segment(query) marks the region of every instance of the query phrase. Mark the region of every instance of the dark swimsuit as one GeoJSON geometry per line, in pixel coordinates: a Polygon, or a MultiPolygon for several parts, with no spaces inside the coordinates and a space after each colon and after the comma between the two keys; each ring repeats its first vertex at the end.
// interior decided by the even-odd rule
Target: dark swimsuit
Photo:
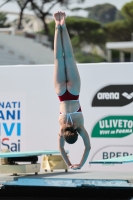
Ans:
{"type": "MultiPolygon", "coordinates": [[[[63,95],[59,96],[58,96],[60,101],[62,102],[63,101],[79,101],[79,95],[74,95],[72,94],[66,89],[65,93],[63,95]]],[[[71,113],[61,113],[60,111],[60,115],[67,115],[67,125],[68,123],[69,118],[70,120],[73,125],[72,117],[71,119],[71,114],[77,114],[82,112],[81,107],[78,107],[80,108],[76,111],[71,113]]]]}

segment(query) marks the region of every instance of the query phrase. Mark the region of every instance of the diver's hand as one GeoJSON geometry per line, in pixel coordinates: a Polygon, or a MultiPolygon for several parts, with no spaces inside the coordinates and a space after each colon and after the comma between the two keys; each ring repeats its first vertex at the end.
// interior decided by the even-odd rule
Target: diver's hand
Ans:
{"type": "Polygon", "coordinates": [[[71,169],[73,165],[71,164],[72,165],[68,165],[68,168],[71,169]]]}
{"type": "Polygon", "coordinates": [[[71,164],[71,169],[76,170],[81,169],[81,165],[79,164],[73,164],[72,166],[71,164]]]}

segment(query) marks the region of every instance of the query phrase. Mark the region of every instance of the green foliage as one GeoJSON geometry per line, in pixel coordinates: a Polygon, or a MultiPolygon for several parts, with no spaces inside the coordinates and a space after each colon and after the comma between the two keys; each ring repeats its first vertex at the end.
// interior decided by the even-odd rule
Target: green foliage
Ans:
{"type": "MultiPolygon", "coordinates": [[[[120,52],[117,50],[112,50],[112,62],[120,62],[120,52]]],[[[127,52],[124,53],[125,61],[126,62],[130,62],[130,58],[131,54],[127,52]]]]}
{"type": "Polygon", "coordinates": [[[133,1],[127,3],[123,6],[122,10],[117,13],[116,18],[121,20],[117,20],[111,23],[109,23],[104,26],[104,30],[106,33],[108,37],[108,41],[131,41],[131,34],[133,31],[133,1]]]}
{"type": "Polygon", "coordinates": [[[114,5],[107,3],[103,4],[99,4],[92,7],[85,8],[85,10],[89,11],[88,18],[90,18],[100,22],[104,24],[110,22],[114,21],[115,19],[116,14],[118,10],[117,9],[114,5]]]}
{"type": "Polygon", "coordinates": [[[45,33],[44,29],[42,30],[35,33],[37,33],[41,35],[45,35],[45,33]]]}
{"type": "Polygon", "coordinates": [[[129,20],[121,20],[119,21],[115,21],[111,23],[105,25],[104,28],[105,31],[108,36],[108,41],[131,41],[131,34],[133,31],[133,22],[129,20]]]}
{"type": "MultiPolygon", "coordinates": [[[[80,17],[67,17],[66,22],[68,30],[74,49],[78,49],[75,54],[75,57],[78,62],[83,62],[81,63],[90,62],[102,62],[105,60],[104,59],[96,55],[82,53],[80,49],[86,44],[96,44],[100,45],[103,44],[108,41],[131,41],[131,34],[133,31],[133,1],[131,1],[131,2],[124,5],[121,11],[118,11],[115,6],[109,4],[97,5],[93,7],[86,8],[89,12],[89,17],[93,19],[82,18],[80,17]],[[103,26],[99,23],[101,22],[104,24],[103,26]]],[[[49,25],[50,33],[53,39],[53,37],[55,29],[55,24],[56,23],[52,22],[49,25]]],[[[114,61],[117,62],[119,59],[119,52],[113,52],[114,61]]],[[[126,59],[129,60],[129,54],[126,59]]],[[[74,8],[78,10],[81,8],[74,8]]]]}
{"type": "Polygon", "coordinates": [[[49,23],[48,26],[49,30],[49,34],[52,36],[54,36],[55,28],[55,22],[53,21],[49,23]]]}
{"type": "Polygon", "coordinates": [[[124,15],[123,15],[122,11],[119,11],[119,9],[116,13],[115,20],[121,20],[125,19],[124,15]]]}
{"type": "MultiPolygon", "coordinates": [[[[94,30],[96,30],[100,28],[101,27],[100,23],[96,22],[96,21],[85,18],[72,17],[68,17],[67,16],[66,21],[67,28],[71,36],[79,35],[80,34],[82,35],[89,31],[94,30]]],[[[54,35],[55,24],[53,20],[50,24],[49,22],[49,26],[50,34],[53,35],[54,35]]]]}
{"type": "Polygon", "coordinates": [[[128,19],[133,20],[133,1],[130,2],[125,4],[122,9],[122,12],[128,19]]]}
{"type": "Polygon", "coordinates": [[[9,27],[9,25],[5,25],[5,23],[7,19],[6,14],[2,13],[0,13],[0,28],[7,27],[9,27]]]}
{"type": "Polygon", "coordinates": [[[77,35],[77,36],[72,37],[71,41],[72,45],[74,48],[78,48],[79,47],[81,42],[80,38],[81,37],[77,35]]]}
{"type": "Polygon", "coordinates": [[[120,52],[117,50],[113,50],[111,51],[112,55],[112,61],[115,62],[119,62],[120,56],[120,52]]]}
{"type": "Polygon", "coordinates": [[[103,29],[102,28],[98,28],[100,29],[90,31],[86,36],[86,40],[88,43],[99,44],[104,44],[105,43],[107,38],[105,33],[103,29]]]}
{"type": "Polygon", "coordinates": [[[73,47],[78,48],[76,47],[80,47],[83,46],[81,45],[85,43],[88,44],[92,43],[95,44],[100,44],[98,45],[103,44],[106,42],[106,36],[104,31],[102,30],[104,29],[99,29],[97,30],[93,30],[84,34],[85,35],[77,35],[73,37],[72,38],[71,40],[73,47]]]}
{"type": "Polygon", "coordinates": [[[74,36],[78,34],[78,35],[82,35],[85,34],[90,31],[99,29],[101,27],[100,23],[93,20],[92,20],[85,18],[70,17],[69,16],[66,20],[67,27],[69,32],[70,32],[71,36],[74,36]]]}
{"type": "MultiPolygon", "coordinates": [[[[92,20],[85,18],[72,17],[68,17],[66,20],[66,23],[69,34],[73,45],[73,47],[81,47],[83,43],[89,43],[98,44],[105,43],[106,39],[106,36],[103,29],[101,27],[100,23],[93,20],[92,20]]],[[[50,34],[53,38],[54,36],[55,28],[55,24],[53,20],[49,25],[49,28],[50,34]]]]}
{"type": "Polygon", "coordinates": [[[97,55],[93,54],[90,54],[84,53],[80,51],[79,51],[75,53],[75,58],[77,62],[82,63],[93,63],[106,62],[106,60],[97,55]]]}

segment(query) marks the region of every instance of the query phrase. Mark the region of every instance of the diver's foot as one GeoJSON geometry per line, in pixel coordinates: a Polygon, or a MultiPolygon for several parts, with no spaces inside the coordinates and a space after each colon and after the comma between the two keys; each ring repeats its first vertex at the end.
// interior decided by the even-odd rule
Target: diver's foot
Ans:
{"type": "Polygon", "coordinates": [[[60,10],[60,24],[61,26],[65,24],[65,20],[66,16],[65,12],[61,12],[60,10]]]}
{"type": "Polygon", "coordinates": [[[55,23],[57,28],[60,24],[60,12],[56,12],[56,14],[55,12],[53,16],[55,21],[55,23]]]}

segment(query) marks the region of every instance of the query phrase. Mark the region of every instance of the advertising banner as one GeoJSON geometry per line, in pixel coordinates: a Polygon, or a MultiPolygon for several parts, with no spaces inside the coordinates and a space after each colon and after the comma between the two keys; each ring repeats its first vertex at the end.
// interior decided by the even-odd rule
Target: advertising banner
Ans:
{"type": "MultiPolygon", "coordinates": [[[[91,143],[91,150],[87,161],[81,170],[99,170],[104,171],[108,170],[117,171],[133,171],[133,163],[109,165],[93,164],[89,164],[89,161],[99,160],[116,157],[131,155],[133,154],[133,83],[132,79],[133,70],[132,63],[101,63],[99,64],[78,64],[79,73],[81,78],[81,83],[80,102],[84,118],[85,127],[89,135],[91,143]]],[[[40,65],[36,66],[0,66],[0,72],[1,76],[0,83],[0,131],[1,149],[8,148],[12,151],[53,150],[58,150],[58,141],[59,125],[58,121],[59,113],[59,101],[54,89],[53,80],[53,71],[54,65],[40,65]]],[[[72,164],[80,162],[84,151],[84,146],[82,138],[78,136],[78,140],[74,145],[65,144],[65,149],[69,151],[69,157],[72,164]]]]}
{"type": "Polygon", "coordinates": [[[25,95],[21,93],[0,93],[0,133],[1,145],[1,149],[3,149],[7,148],[11,151],[13,152],[17,151],[21,151],[24,149],[25,143],[25,135],[24,137],[25,129],[25,95]]]}

